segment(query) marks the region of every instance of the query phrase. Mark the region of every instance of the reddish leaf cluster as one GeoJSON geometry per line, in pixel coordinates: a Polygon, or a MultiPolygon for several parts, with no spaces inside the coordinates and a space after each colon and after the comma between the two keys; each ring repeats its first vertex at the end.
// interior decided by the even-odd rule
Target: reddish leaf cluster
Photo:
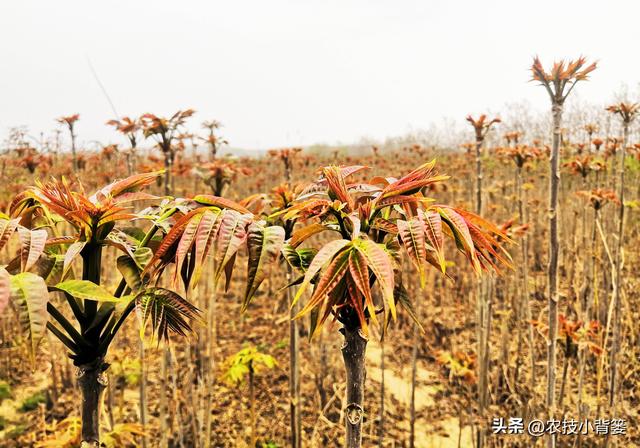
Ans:
{"type": "Polygon", "coordinates": [[[607,106],[606,110],[612,113],[616,114],[620,116],[624,123],[631,123],[635,118],[640,111],[640,103],[632,103],[620,102],[613,105],[607,106]]]}
{"type": "Polygon", "coordinates": [[[569,94],[578,81],[587,80],[590,73],[596,69],[597,65],[595,62],[587,66],[587,62],[585,58],[581,57],[574,61],[560,61],[554,62],[553,67],[547,72],[542,65],[538,57],[534,57],[534,62],[531,67],[532,76],[532,80],[539,81],[546,89],[553,104],[563,104],[569,94]]]}
{"type": "Polygon", "coordinates": [[[594,209],[599,210],[608,202],[612,202],[618,205],[620,202],[615,192],[610,189],[605,189],[597,188],[587,191],[580,191],[576,192],[577,195],[585,198],[589,200],[590,204],[594,209]]]}
{"type": "Polygon", "coordinates": [[[447,266],[445,258],[445,236],[451,238],[460,252],[464,254],[476,272],[486,269],[498,270],[499,264],[509,265],[509,255],[500,247],[499,239],[508,240],[507,236],[496,226],[476,215],[461,209],[439,204],[423,195],[427,188],[448,178],[435,172],[435,161],[422,165],[401,178],[375,177],[368,182],[351,182],[347,178],[367,168],[363,166],[336,167],[330,166],[323,168],[321,178],[307,187],[289,208],[281,212],[285,219],[311,220],[312,222],[294,232],[288,245],[294,250],[311,236],[327,231],[339,237],[330,241],[320,248],[305,273],[294,301],[298,301],[311,284],[316,284],[313,293],[297,317],[313,312],[314,329],[318,328],[332,315],[346,325],[357,325],[367,332],[369,318],[376,324],[379,311],[384,313],[383,331],[390,320],[396,318],[396,304],[402,306],[414,317],[411,302],[403,285],[399,259],[405,253],[418,270],[423,288],[426,280],[426,267],[429,263],[444,273],[447,266]],[[381,300],[377,304],[371,291],[375,284],[380,288],[381,300]]]}

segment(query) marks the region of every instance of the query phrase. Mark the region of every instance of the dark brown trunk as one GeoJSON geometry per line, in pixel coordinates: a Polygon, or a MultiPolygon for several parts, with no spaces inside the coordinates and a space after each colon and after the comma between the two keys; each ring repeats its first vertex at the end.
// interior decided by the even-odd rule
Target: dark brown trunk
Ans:
{"type": "Polygon", "coordinates": [[[345,448],[360,448],[362,441],[362,426],[364,415],[363,403],[364,391],[364,383],[366,375],[365,366],[365,355],[367,340],[362,333],[360,327],[345,327],[340,330],[344,337],[344,342],[341,348],[346,372],[346,393],[345,426],[346,430],[345,443],[345,448]]]}
{"type": "Polygon", "coordinates": [[[88,365],[79,366],[78,375],[78,382],[82,396],[82,406],[81,410],[82,426],[81,434],[83,447],[91,448],[100,446],[100,411],[102,404],[102,399],[107,383],[107,378],[105,372],[108,366],[100,359],[93,363],[88,365]]]}

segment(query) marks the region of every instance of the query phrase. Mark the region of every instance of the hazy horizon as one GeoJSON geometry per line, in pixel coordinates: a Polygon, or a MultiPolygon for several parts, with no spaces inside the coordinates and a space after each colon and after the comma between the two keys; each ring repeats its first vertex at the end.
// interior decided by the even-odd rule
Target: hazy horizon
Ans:
{"type": "Polygon", "coordinates": [[[0,7],[0,37],[5,43],[0,49],[4,69],[0,86],[0,134],[4,139],[10,126],[26,125],[34,136],[56,128],[55,117],[77,113],[82,114],[76,130],[80,141],[122,142],[113,130],[104,123],[115,116],[88,65],[89,58],[120,116],[134,116],[147,112],[168,116],[178,109],[193,108],[198,112],[191,120],[190,130],[199,131],[201,121],[215,119],[223,123],[222,135],[236,148],[257,149],[296,145],[355,143],[364,138],[381,139],[428,127],[446,117],[461,122],[468,113],[499,112],[507,102],[526,101],[538,112],[549,109],[545,91],[529,82],[528,68],[535,54],[548,66],[555,59],[583,55],[600,63],[590,82],[578,86],[580,99],[595,103],[605,103],[623,86],[637,87],[640,62],[625,49],[633,39],[640,3],[609,1],[605,9],[598,1],[541,2],[524,10],[519,2],[482,2],[461,1],[435,5],[426,2],[332,1],[314,4],[282,0],[270,2],[133,2],[115,1],[104,4],[75,1],[46,2],[30,1],[4,2],[0,7]]]}

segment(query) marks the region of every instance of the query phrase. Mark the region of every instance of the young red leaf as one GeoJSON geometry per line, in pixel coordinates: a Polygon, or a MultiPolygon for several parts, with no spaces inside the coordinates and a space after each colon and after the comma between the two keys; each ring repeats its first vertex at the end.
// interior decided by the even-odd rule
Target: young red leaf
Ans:
{"type": "MultiPolygon", "coordinates": [[[[426,238],[435,253],[437,262],[443,273],[446,271],[446,261],[444,255],[444,237],[442,231],[442,221],[439,213],[432,211],[428,211],[423,214],[423,220],[426,238]]],[[[422,210],[417,213],[421,214],[422,210]]]]}
{"type": "Polygon", "coordinates": [[[393,295],[394,287],[394,281],[393,262],[391,257],[383,248],[383,246],[378,244],[373,241],[366,239],[359,239],[354,245],[366,259],[368,267],[372,270],[381,288],[383,299],[387,303],[392,316],[395,321],[396,317],[396,309],[393,295]]]}
{"type": "Polygon", "coordinates": [[[223,271],[232,258],[245,240],[247,235],[247,227],[252,219],[252,215],[241,214],[233,210],[225,210],[221,218],[221,222],[215,242],[214,265],[214,283],[217,283],[223,271]]]}
{"type": "Polygon", "coordinates": [[[193,287],[195,287],[201,275],[204,266],[205,260],[216,238],[221,220],[220,219],[221,212],[208,210],[203,214],[199,224],[195,239],[195,268],[192,279],[193,287]]]}
{"type": "Polygon", "coordinates": [[[458,248],[464,252],[471,263],[474,270],[478,273],[481,269],[476,253],[475,247],[465,219],[453,209],[448,207],[438,207],[437,210],[440,215],[450,229],[457,244],[458,248]]]}
{"type": "Polygon", "coordinates": [[[298,318],[303,316],[316,307],[326,299],[342,279],[342,278],[347,271],[349,266],[349,260],[350,250],[345,250],[336,254],[329,265],[321,274],[312,296],[299,313],[294,318],[298,318]]]}
{"type": "Polygon", "coordinates": [[[311,282],[318,272],[332,260],[335,255],[347,245],[350,241],[342,239],[340,240],[335,240],[328,243],[320,249],[310,264],[303,281],[298,290],[290,307],[294,306],[311,283],[311,282]]]}
{"type": "Polygon", "coordinates": [[[426,255],[425,222],[418,216],[412,218],[408,221],[400,220],[396,221],[398,228],[398,234],[403,243],[410,260],[418,270],[420,279],[421,288],[424,288],[426,280],[425,263],[426,255]]]}
{"type": "Polygon", "coordinates": [[[370,278],[369,271],[366,259],[359,250],[352,250],[350,256],[349,262],[350,276],[354,283],[354,284],[363,296],[365,300],[366,307],[373,322],[376,326],[378,325],[375,307],[370,286],[370,278]]]}
{"type": "Polygon", "coordinates": [[[245,311],[251,299],[266,276],[266,267],[276,262],[284,242],[285,234],[283,227],[273,226],[265,227],[263,222],[252,223],[248,232],[248,266],[247,285],[241,311],[245,311]]]}

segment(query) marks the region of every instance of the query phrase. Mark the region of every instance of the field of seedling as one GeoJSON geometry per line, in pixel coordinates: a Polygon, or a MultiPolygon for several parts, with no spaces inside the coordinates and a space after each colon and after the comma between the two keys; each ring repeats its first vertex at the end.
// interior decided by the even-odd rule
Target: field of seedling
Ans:
{"type": "Polygon", "coordinates": [[[539,61],[536,57],[522,80],[548,100],[548,112],[535,116],[520,112],[467,116],[467,131],[455,145],[444,146],[416,136],[374,145],[275,148],[256,157],[230,156],[222,125],[187,108],[165,117],[152,114],[114,119],[105,123],[126,143],[84,148],[83,113],[57,117],[59,133],[34,140],[25,128],[13,128],[4,135],[0,158],[0,447],[87,447],[408,447],[639,447],[640,306],[640,135],[637,120],[640,107],[631,97],[584,109],[566,107],[565,100],[597,77],[598,69],[591,60],[539,61]]]}

